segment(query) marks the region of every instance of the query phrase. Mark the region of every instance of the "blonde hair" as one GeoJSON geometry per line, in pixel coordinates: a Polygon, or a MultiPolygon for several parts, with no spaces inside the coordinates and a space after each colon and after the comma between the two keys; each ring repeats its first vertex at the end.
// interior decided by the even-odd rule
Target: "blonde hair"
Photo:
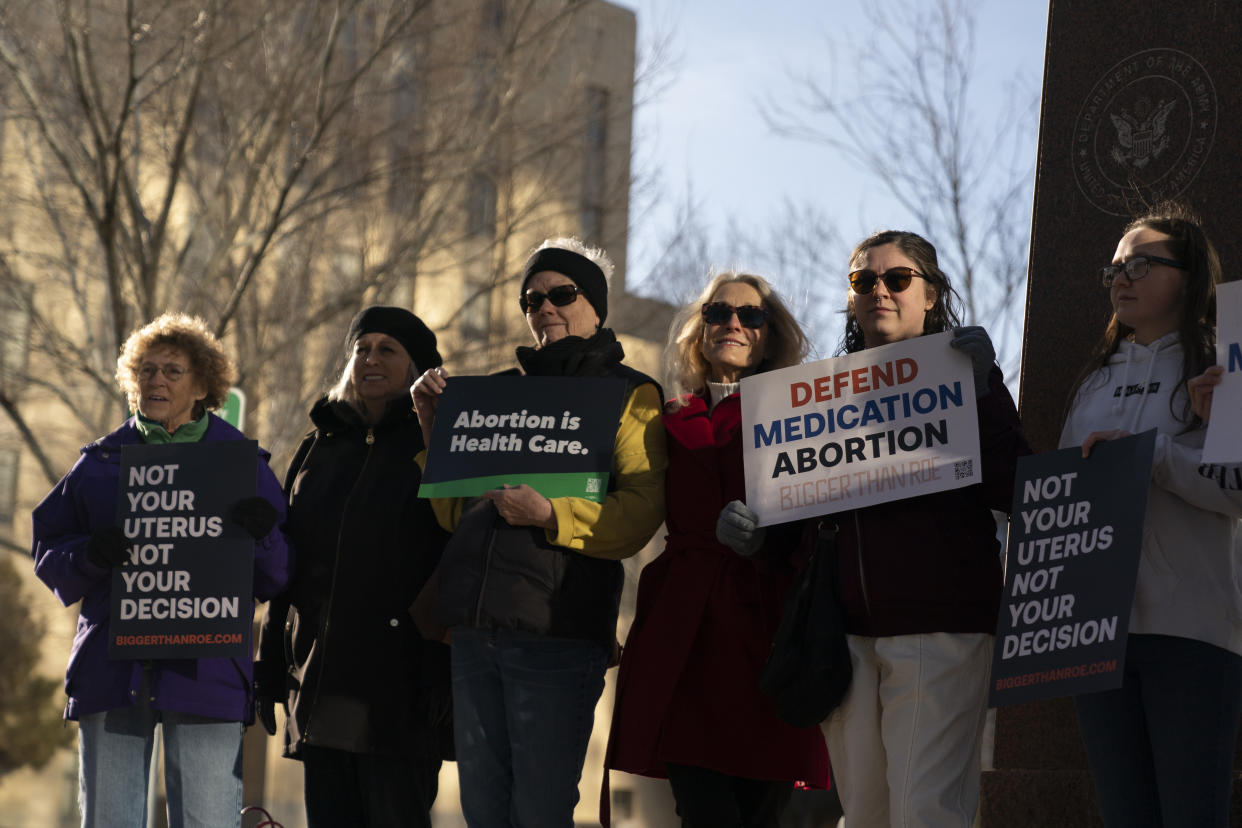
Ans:
{"type": "Polygon", "coordinates": [[[743,283],[755,289],[761,297],[762,306],[767,310],[768,339],[764,355],[755,372],[760,372],[800,364],[810,351],[810,342],[794,317],[766,279],[754,274],[725,271],[714,276],[696,300],[683,307],[674,317],[670,326],[670,336],[664,352],[664,377],[671,396],[670,404],[675,407],[684,406],[691,395],[705,393],[710,367],[702,352],[702,342],[705,326],[702,316],[702,305],[709,302],[722,286],[732,283],[743,283]]]}
{"type": "MultiPolygon", "coordinates": [[[[353,379],[353,365],[357,356],[352,344],[348,350],[343,370],[339,378],[326,395],[329,401],[336,402],[342,402],[348,404],[361,414],[365,414],[365,408],[361,398],[358,394],[353,379]]],[[[411,356],[406,386],[410,387],[419,376],[418,367],[411,356]]]]}
{"type": "Polygon", "coordinates": [[[132,333],[123,345],[117,362],[116,377],[119,387],[126,396],[130,410],[137,412],[140,394],[138,373],[142,360],[150,350],[161,347],[175,348],[185,354],[190,363],[190,369],[203,383],[207,395],[195,403],[192,415],[193,419],[199,419],[205,411],[214,410],[225,402],[235,369],[220,342],[201,318],[177,312],[167,312],[132,333]]]}

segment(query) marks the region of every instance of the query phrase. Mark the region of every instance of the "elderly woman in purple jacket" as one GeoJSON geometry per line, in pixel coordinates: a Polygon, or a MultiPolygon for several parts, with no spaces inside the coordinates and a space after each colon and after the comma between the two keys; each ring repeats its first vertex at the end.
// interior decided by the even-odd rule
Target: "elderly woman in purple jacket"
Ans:
{"type": "MultiPolygon", "coordinates": [[[[83,826],[143,826],[155,723],[162,724],[169,826],[239,826],[242,795],[242,731],[254,716],[251,658],[109,660],[108,649],[112,570],[129,558],[129,542],[117,521],[121,447],[128,444],[243,440],[245,435],[209,412],[224,402],[233,369],[220,344],[201,320],[180,314],[166,314],[130,335],[118,360],[117,379],[135,415],[111,433],[84,447],[77,463],[33,511],[33,552],[36,574],[66,606],[81,601],[75,639],[66,674],[66,719],[79,721],[80,799],[83,826]]],[[[291,552],[279,527],[286,513],[282,490],[267,464],[268,454],[261,449],[256,468],[258,496],[239,499],[230,517],[255,539],[253,593],[261,601],[280,591],[289,580],[291,552]]]]}

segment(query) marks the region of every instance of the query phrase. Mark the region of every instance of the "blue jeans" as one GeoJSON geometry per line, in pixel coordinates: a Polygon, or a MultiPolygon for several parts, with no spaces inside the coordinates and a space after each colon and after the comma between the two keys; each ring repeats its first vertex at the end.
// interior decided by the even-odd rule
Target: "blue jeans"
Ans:
{"type": "Polygon", "coordinates": [[[242,801],[242,724],[187,714],[150,709],[145,682],[135,705],[82,717],[79,723],[79,797],[83,828],[146,828],[147,791],[156,724],[163,726],[165,782],[168,804],[169,828],[235,828],[240,825],[242,801]]]}
{"type": "Polygon", "coordinates": [[[1133,634],[1128,637],[1123,686],[1116,690],[1077,696],[1074,703],[1105,826],[1112,828],[1159,826],[1163,828],[1227,828],[1230,784],[1242,702],[1242,657],[1204,642],[1168,636],[1133,634]]]}
{"type": "Polygon", "coordinates": [[[487,631],[458,627],[452,634],[452,677],[455,741],[463,813],[470,828],[543,828],[572,827],[578,785],[593,724],[594,710],[604,685],[605,651],[597,644],[581,640],[555,639],[514,631],[487,631]]]}

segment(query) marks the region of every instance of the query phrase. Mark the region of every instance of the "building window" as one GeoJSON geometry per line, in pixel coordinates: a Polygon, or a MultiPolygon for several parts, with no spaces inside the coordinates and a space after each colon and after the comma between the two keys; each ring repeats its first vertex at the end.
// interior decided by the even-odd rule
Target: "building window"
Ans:
{"type": "Polygon", "coordinates": [[[505,18],[505,5],[504,0],[484,0],[482,11],[484,29],[495,34],[500,34],[503,30],[505,18]]]}
{"type": "Polygon", "coordinates": [[[10,395],[15,395],[24,383],[29,343],[30,325],[30,317],[24,301],[16,294],[13,285],[0,290],[0,329],[6,333],[0,341],[0,388],[10,395]]]}
{"type": "Polygon", "coordinates": [[[495,183],[490,176],[482,173],[476,173],[471,176],[468,186],[466,202],[466,229],[469,236],[483,236],[489,239],[493,238],[495,227],[497,192],[495,183]]]}
{"type": "Polygon", "coordinates": [[[16,508],[18,469],[20,454],[18,450],[13,448],[3,447],[0,451],[0,524],[11,524],[15,516],[16,508]]]}
{"type": "Polygon", "coordinates": [[[492,289],[490,283],[467,279],[463,284],[463,303],[458,316],[460,335],[464,341],[487,341],[490,329],[492,289]]]}
{"type": "Polygon", "coordinates": [[[608,89],[597,86],[591,86],[586,89],[585,113],[584,160],[580,214],[581,233],[584,239],[594,243],[602,243],[605,190],[605,152],[607,141],[607,121],[609,98],[608,89]]]}
{"type": "Polygon", "coordinates": [[[388,186],[388,205],[390,210],[396,213],[407,213],[416,207],[415,197],[418,192],[420,140],[419,123],[420,92],[414,56],[409,50],[396,57],[394,69],[394,87],[392,96],[393,122],[396,126],[390,139],[389,153],[391,161],[388,186]]]}

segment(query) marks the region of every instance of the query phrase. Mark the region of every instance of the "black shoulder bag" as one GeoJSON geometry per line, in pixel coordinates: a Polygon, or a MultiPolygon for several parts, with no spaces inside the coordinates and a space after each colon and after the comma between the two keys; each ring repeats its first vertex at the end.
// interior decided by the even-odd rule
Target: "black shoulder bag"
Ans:
{"type": "Polygon", "coordinates": [[[795,727],[811,727],[825,720],[844,698],[853,675],[841,608],[836,592],[835,524],[822,519],[817,525],[815,545],[807,565],[789,590],[784,603],[784,613],[773,640],[769,657],[760,676],[760,689],[774,700],[778,716],[795,727]]]}

